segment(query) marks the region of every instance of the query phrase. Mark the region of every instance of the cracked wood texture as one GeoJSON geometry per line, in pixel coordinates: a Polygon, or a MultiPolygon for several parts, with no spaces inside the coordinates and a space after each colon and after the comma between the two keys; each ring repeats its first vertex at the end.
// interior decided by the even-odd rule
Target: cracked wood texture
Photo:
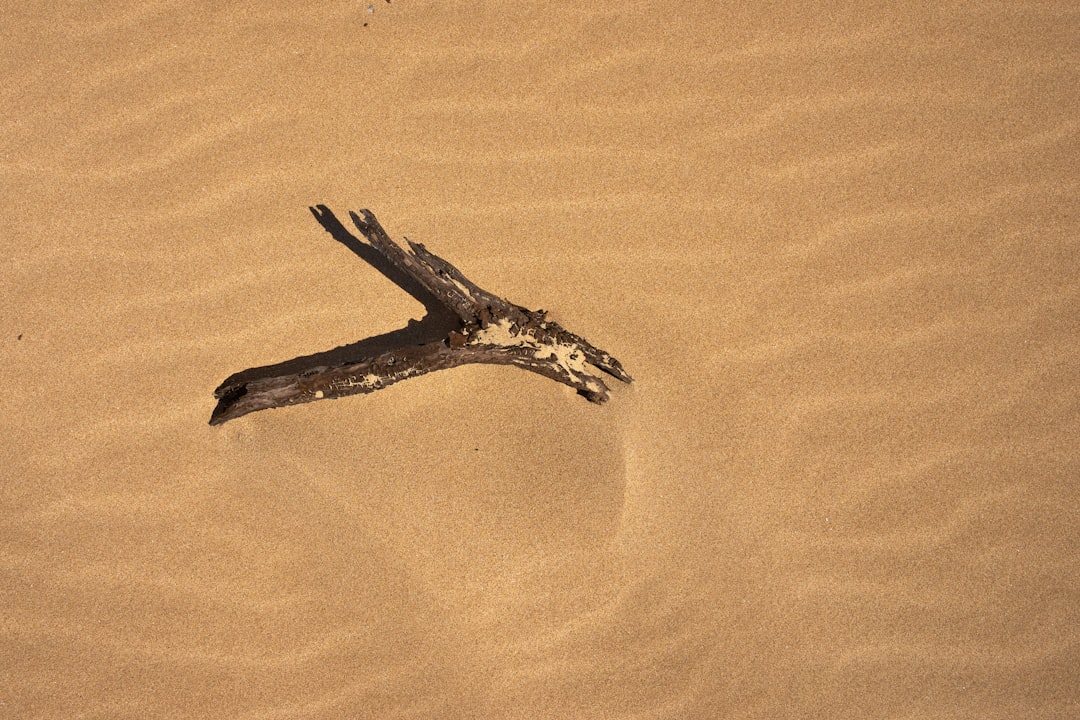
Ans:
{"type": "Polygon", "coordinates": [[[545,311],[527,310],[479,287],[448,262],[427,250],[422,244],[408,242],[408,251],[392,240],[369,210],[348,213],[366,244],[347,231],[328,208],[319,204],[310,210],[329,232],[427,306],[428,314],[422,321],[411,321],[407,328],[328,352],[237,373],[222,383],[215,392],[218,403],[209,422],[214,426],[255,411],[375,391],[412,377],[471,363],[513,365],[542,375],[572,387],[591,402],[602,403],[609,399],[609,388],[591,366],[627,383],[633,381],[615,358],[547,318],[545,311]]]}

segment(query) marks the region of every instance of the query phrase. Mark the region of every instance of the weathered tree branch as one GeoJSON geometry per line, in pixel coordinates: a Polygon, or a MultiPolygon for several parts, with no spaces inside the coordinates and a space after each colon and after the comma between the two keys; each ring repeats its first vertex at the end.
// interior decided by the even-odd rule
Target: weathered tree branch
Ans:
{"type": "Polygon", "coordinates": [[[616,359],[547,318],[545,311],[531,311],[488,292],[468,280],[456,267],[428,251],[423,245],[409,242],[411,253],[394,243],[369,210],[349,214],[367,244],[350,235],[324,205],[311,208],[313,214],[334,236],[427,306],[428,313],[422,321],[411,321],[406,328],[331,351],[234,374],[215,390],[218,403],[209,422],[214,426],[254,411],[374,391],[412,377],[469,363],[513,365],[548,377],[574,388],[592,402],[604,403],[610,391],[602,379],[587,368],[590,364],[624,382],[633,381],[616,359]]]}

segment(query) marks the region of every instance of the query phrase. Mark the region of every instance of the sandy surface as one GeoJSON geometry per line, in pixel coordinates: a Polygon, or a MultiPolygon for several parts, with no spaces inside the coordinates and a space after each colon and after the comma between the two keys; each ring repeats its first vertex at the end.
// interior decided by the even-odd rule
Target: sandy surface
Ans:
{"type": "Polygon", "coordinates": [[[0,57],[0,398],[0,716],[14,718],[1067,718],[1080,716],[1080,490],[1080,17],[1073,2],[834,3],[803,14],[762,3],[375,2],[317,4],[214,2],[7,3],[0,57]],[[322,201],[338,211],[370,207],[394,237],[421,241],[489,289],[551,316],[618,357],[637,381],[599,408],[550,380],[509,368],[471,366],[411,380],[375,394],[257,413],[212,429],[213,388],[232,372],[330,348],[399,327],[423,308],[328,236],[306,209],[322,201]]]}

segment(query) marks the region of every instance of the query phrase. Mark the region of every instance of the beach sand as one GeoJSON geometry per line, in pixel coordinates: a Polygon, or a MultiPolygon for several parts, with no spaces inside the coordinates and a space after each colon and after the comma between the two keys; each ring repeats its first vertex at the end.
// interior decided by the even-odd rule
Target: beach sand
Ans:
{"type": "Polygon", "coordinates": [[[0,388],[0,716],[14,718],[1067,718],[1080,716],[1080,271],[1080,14],[1073,2],[829,3],[805,12],[770,3],[362,3],[112,2],[6,8],[0,84],[0,388]],[[598,407],[548,379],[511,368],[474,365],[410,380],[373,394],[266,411],[210,428],[214,387],[233,372],[331,348],[401,327],[423,307],[326,234],[307,209],[319,202],[338,212],[369,207],[393,237],[422,242],[485,288],[550,316],[620,359],[635,380],[598,407]]]}

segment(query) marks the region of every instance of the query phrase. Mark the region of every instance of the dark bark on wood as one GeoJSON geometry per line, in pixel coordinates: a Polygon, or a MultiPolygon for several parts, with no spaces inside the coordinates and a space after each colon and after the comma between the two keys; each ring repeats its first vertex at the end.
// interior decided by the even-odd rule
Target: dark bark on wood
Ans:
{"type": "Polygon", "coordinates": [[[254,411],[375,391],[409,378],[470,363],[513,365],[548,377],[574,388],[591,402],[602,403],[608,399],[609,387],[587,367],[591,365],[626,383],[633,381],[616,359],[547,318],[544,311],[532,311],[512,303],[475,285],[450,263],[429,252],[423,245],[409,242],[410,252],[395,244],[368,209],[349,215],[367,243],[349,233],[326,206],[318,205],[310,210],[332,235],[425,305],[428,314],[420,321],[410,321],[406,328],[326,352],[234,374],[215,390],[218,403],[209,422],[214,426],[254,411]]]}

